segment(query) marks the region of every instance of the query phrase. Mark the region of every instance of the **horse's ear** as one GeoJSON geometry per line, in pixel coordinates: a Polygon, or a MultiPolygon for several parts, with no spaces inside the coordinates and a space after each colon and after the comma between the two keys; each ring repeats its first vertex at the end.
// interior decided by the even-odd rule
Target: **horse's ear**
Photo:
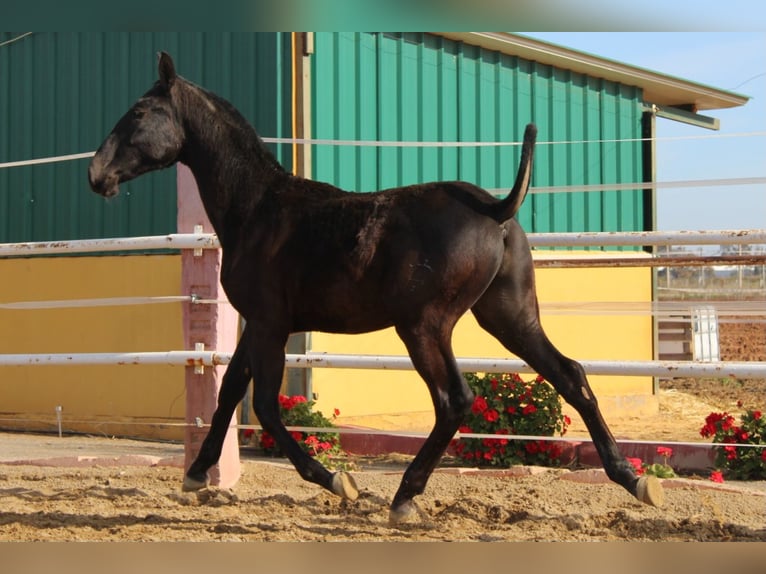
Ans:
{"type": "Polygon", "coordinates": [[[158,69],[160,82],[166,87],[173,83],[176,77],[175,65],[170,55],[165,52],[159,52],[159,58],[158,69]]]}

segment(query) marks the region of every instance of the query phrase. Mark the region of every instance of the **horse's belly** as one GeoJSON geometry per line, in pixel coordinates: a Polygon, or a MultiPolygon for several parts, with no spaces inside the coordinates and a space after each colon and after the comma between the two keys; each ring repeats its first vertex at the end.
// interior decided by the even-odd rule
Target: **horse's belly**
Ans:
{"type": "Polygon", "coordinates": [[[364,333],[382,329],[390,326],[394,323],[391,318],[379,308],[375,309],[362,308],[351,305],[345,305],[343,309],[328,309],[318,300],[316,308],[302,312],[295,319],[295,331],[317,331],[346,334],[364,333]]]}

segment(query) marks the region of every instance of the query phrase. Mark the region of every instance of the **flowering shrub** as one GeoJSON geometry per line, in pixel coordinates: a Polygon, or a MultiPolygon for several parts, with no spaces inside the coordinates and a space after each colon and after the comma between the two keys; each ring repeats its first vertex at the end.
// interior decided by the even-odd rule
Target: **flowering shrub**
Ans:
{"type": "MultiPolygon", "coordinates": [[[[286,427],[309,427],[332,428],[334,419],[341,413],[335,408],[332,419],[326,418],[321,411],[313,412],[314,402],[301,395],[288,396],[279,395],[279,407],[281,419],[286,427]]],[[[300,446],[310,455],[319,458],[327,467],[332,457],[342,454],[339,444],[339,438],[337,433],[327,432],[305,432],[296,430],[291,433],[300,446]]],[[[265,454],[273,456],[284,456],[271,434],[263,430],[259,432],[258,443],[265,454]]]]}
{"type": "MultiPolygon", "coordinates": [[[[459,429],[461,433],[472,433],[479,434],[552,436],[556,433],[563,435],[571,421],[562,413],[561,402],[556,390],[540,376],[530,381],[524,381],[516,374],[487,374],[465,373],[466,381],[475,394],[474,402],[464,424],[459,429]]],[[[458,457],[464,461],[475,465],[507,467],[514,464],[559,465],[562,452],[561,446],[552,441],[513,440],[502,438],[462,438],[453,443],[454,450],[458,457]]]]}
{"type": "Polygon", "coordinates": [[[677,476],[674,471],[668,463],[668,459],[672,456],[672,449],[668,447],[658,446],[656,450],[657,454],[663,457],[664,463],[655,463],[649,464],[642,462],[640,458],[626,457],[626,459],[634,468],[638,476],[645,475],[653,475],[659,478],[672,478],[677,476]]]}
{"type": "Polygon", "coordinates": [[[766,479],[766,448],[758,448],[736,445],[766,445],[766,419],[759,410],[746,410],[741,416],[739,425],[735,424],[735,418],[726,412],[720,413],[710,413],[705,420],[705,424],[700,431],[701,437],[712,438],[714,443],[719,443],[725,446],[716,447],[715,464],[717,468],[722,469],[729,478],[744,480],[761,480],[766,479]]]}

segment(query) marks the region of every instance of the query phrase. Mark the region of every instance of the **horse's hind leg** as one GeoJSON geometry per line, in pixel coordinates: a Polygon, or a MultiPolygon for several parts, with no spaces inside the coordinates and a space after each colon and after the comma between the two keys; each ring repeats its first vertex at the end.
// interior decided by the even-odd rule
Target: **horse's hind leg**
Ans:
{"type": "Polygon", "coordinates": [[[473,308],[474,314],[482,327],[497,338],[507,349],[521,358],[553,385],[566,401],[576,409],[585,423],[592,438],[606,472],[611,480],[621,485],[643,502],[658,506],[662,504],[662,488],[654,476],[637,478],[633,468],[620,453],[616,443],[601,414],[583,369],[579,363],[562,355],[547,338],[540,324],[531,266],[522,274],[518,269],[503,276],[503,270],[473,308]]]}
{"type": "Polygon", "coordinates": [[[254,328],[249,347],[249,356],[252,367],[254,384],[253,407],[260,424],[274,439],[279,448],[287,456],[303,479],[320,485],[335,494],[354,501],[359,495],[354,479],[348,473],[342,472],[331,473],[325,467],[303,450],[285,427],[280,417],[278,397],[285,363],[285,350],[286,336],[276,335],[267,330],[258,330],[254,328]]]}
{"type": "Polygon", "coordinates": [[[199,453],[187,471],[183,483],[183,489],[189,491],[204,488],[208,483],[207,471],[219,460],[222,451],[223,443],[236,408],[245,395],[250,379],[249,359],[247,355],[248,330],[246,326],[225,372],[217,401],[217,407],[212,418],[210,429],[201,446],[199,453]]]}
{"type": "Polygon", "coordinates": [[[391,506],[390,521],[396,523],[404,520],[415,511],[412,501],[413,497],[423,492],[430,476],[464,418],[473,401],[473,393],[467,385],[457,366],[450,344],[452,327],[446,319],[445,324],[430,328],[420,325],[415,328],[397,328],[398,333],[406,345],[416,370],[426,382],[434,404],[436,418],[434,427],[421,448],[406,470],[391,506]]]}

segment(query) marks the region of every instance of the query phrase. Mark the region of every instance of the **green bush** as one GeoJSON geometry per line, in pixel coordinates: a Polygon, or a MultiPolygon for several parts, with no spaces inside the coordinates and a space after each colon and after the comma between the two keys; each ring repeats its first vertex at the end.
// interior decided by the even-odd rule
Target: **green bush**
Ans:
{"type": "MultiPolygon", "coordinates": [[[[280,394],[279,401],[281,419],[286,427],[332,428],[334,419],[340,414],[336,408],[331,419],[326,418],[321,411],[313,411],[314,401],[310,401],[301,395],[288,396],[280,394]]],[[[290,432],[302,449],[312,456],[329,456],[342,453],[339,444],[339,437],[338,433],[294,430],[290,432]]],[[[258,443],[264,454],[272,456],[285,456],[271,435],[266,430],[261,430],[258,437],[258,443]]]]}
{"type": "Polygon", "coordinates": [[[556,442],[548,440],[519,440],[502,438],[502,435],[554,436],[557,432],[562,437],[571,421],[562,411],[561,399],[554,388],[540,376],[525,382],[518,374],[488,374],[466,373],[465,377],[469,386],[476,395],[469,414],[460,429],[460,433],[499,435],[498,438],[461,438],[453,442],[453,450],[460,459],[472,465],[506,467],[516,464],[525,464],[549,466],[559,466],[563,448],[556,442]]]}
{"type": "Polygon", "coordinates": [[[715,464],[717,468],[722,469],[727,478],[743,480],[766,480],[766,448],[742,445],[766,445],[766,419],[759,410],[748,410],[741,415],[739,425],[735,424],[735,418],[726,412],[720,413],[711,413],[706,417],[705,424],[700,431],[701,437],[712,438],[714,443],[718,443],[724,446],[715,447],[715,464]]]}

